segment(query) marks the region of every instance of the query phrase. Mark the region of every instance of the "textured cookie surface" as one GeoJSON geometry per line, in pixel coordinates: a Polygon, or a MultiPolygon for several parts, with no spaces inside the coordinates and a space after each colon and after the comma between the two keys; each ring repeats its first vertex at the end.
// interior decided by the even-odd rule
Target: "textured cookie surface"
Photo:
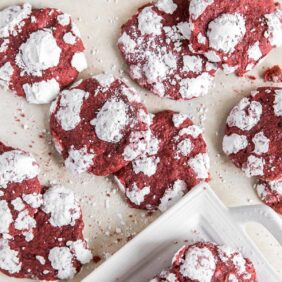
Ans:
{"type": "Polygon", "coordinates": [[[282,214],[282,180],[277,180],[279,181],[272,181],[268,182],[260,181],[256,186],[256,193],[257,191],[258,196],[264,203],[272,208],[279,213],[282,214]]]}
{"type": "Polygon", "coordinates": [[[177,0],[161,0],[153,4],[147,5],[139,9],[137,13],[126,23],[122,27],[122,33],[118,42],[118,46],[124,59],[128,66],[130,75],[138,84],[160,96],[178,100],[186,100],[201,96],[206,95],[213,83],[213,77],[217,69],[215,65],[207,62],[204,56],[194,54],[188,49],[190,34],[190,29],[188,21],[188,5],[189,1],[177,0]]]}
{"type": "Polygon", "coordinates": [[[60,10],[48,8],[40,9],[32,9],[31,4],[24,4],[20,6],[12,6],[0,11],[0,85],[8,88],[20,96],[26,97],[27,101],[31,103],[40,104],[48,103],[54,99],[60,91],[60,89],[70,84],[76,79],[79,72],[85,69],[87,65],[85,57],[83,53],[84,47],[80,37],[79,31],[69,15],[65,14],[60,10]]]}
{"type": "Polygon", "coordinates": [[[174,256],[171,267],[167,270],[163,271],[160,275],[150,281],[151,282],[158,282],[162,281],[173,282],[192,282],[196,281],[207,282],[220,282],[224,281],[233,282],[233,281],[240,282],[256,282],[256,272],[254,266],[248,258],[244,258],[239,252],[229,247],[223,246],[219,246],[209,242],[199,242],[186,246],[182,247],[174,256]]]}
{"type": "Polygon", "coordinates": [[[82,219],[81,211],[73,192],[61,186],[52,186],[49,188],[42,188],[38,180],[39,166],[33,157],[29,154],[20,150],[15,150],[0,143],[0,216],[1,220],[0,227],[0,271],[9,276],[20,278],[25,278],[45,280],[70,279],[79,271],[82,265],[89,262],[92,257],[82,233],[84,225],[82,219]]]}
{"type": "Polygon", "coordinates": [[[242,169],[248,177],[256,176],[260,179],[269,181],[282,179],[282,158],[281,154],[282,140],[282,88],[258,88],[257,91],[253,91],[251,95],[242,99],[231,111],[227,119],[225,134],[223,141],[223,150],[233,162],[238,167],[242,169]]]}
{"type": "Polygon", "coordinates": [[[170,111],[164,111],[152,116],[151,130],[152,134],[149,145],[149,148],[145,154],[131,162],[128,166],[122,169],[115,174],[116,178],[120,187],[123,191],[130,205],[136,208],[147,209],[160,209],[162,212],[175,203],[189,191],[193,187],[201,182],[209,180],[210,176],[209,171],[210,165],[207,153],[207,147],[202,135],[202,131],[199,127],[195,126],[189,118],[182,114],[170,111]]]}
{"type": "Polygon", "coordinates": [[[204,54],[209,61],[217,63],[228,73],[236,72],[240,76],[249,71],[264,57],[270,52],[272,48],[282,45],[282,14],[280,7],[276,7],[273,0],[236,0],[232,1],[214,0],[191,0],[189,6],[189,20],[191,28],[190,49],[197,53],[204,54]]]}
{"type": "Polygon", "coordinates": [[[89,172],[98,175],[108,175],[126,166],[129,162],[137,157],[145,150],[148,131],[149,116],[145,107],[141,102],[140,97],[136,92],[121,81],[109,75],[102,74],[83,81],[73,88],[63,91],[53,103],[51,109],[50,126],[55,146],[64,159],[66,167],[73,173],[89,172]]]}

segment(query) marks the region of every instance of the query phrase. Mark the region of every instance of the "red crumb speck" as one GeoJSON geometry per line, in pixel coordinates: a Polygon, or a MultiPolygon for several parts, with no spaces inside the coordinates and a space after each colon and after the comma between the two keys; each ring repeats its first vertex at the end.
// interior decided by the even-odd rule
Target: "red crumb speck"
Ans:
{"type": "Polygon", "coordinates": [[[151,217],[154,213],[153,211],[148,211],[146,214],[147,217],[151,217]]]}
{"type": "Polygon", "coordinates": [[[248,78],[251,80],[256,80],[256,77],[251,75],[247,75],[247,79],[248,78]]]}
{"type": "Polygon", "coordinates": [[[94,263],[98,263],[103,259],[99,256],[93,256],[93,261],[94,263]]]}
{"type": "Polygon", "coordinates": [[[267,69],[266,70],[263,75],[265,81],[278,82],[282,82],[282,71],[279,65],[276,65],[272,67],[267,69]]]}

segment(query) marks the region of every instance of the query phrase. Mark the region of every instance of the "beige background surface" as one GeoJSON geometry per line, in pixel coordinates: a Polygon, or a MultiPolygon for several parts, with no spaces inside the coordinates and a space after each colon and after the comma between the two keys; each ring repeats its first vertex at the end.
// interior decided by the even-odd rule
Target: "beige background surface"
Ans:
{"type": "MultiPolygon", "coordinates": [[[[64,169],[60,158],[55,152],[50,142],[50,137],[48,133],[48,106],[28,105],[25,100],[1,90],[0,117],[0,140],[12,146],[32,152],[41,165],[41,182],[57,181],[74,190],[81,200],[82,208],[86,225],[85,234],[88,238],[94,254],[104,259],[124,245],[129,237],[139,232],[159,215],[148,216],[146,212],[134,210],[127,207],[121,195],[115,188],[110,179],[85,175],[73,177],[64,169]]],[[[129,80],[127,81],[140,92],[149,110],[155,112],[164,109],[169,109],[183,112],[189,114],[195,123],[203,126],[205,130],[205,137],[208,142],[212,168],[212,187],[223,202],[228,206],[246,205],[260,203],[253,189],[253,180],[248,179],[226,159],[221,150],[222,134],[226,117],[231,108],[244,96],[248,95],[250,90],[265,84],[259,79],[253,81],[247,78],[237,78],[232,75],[228,77],[220,73],[216,80],[216,84],[208,96],[188,102],[177,102],[161,99],[143,90],[129,80]]],[[[86,53],[89,64],[89,68],[82,74],[81,78],[104,71],[127,77],[122,71],[126,69],[122,62],[116,46],[120,25],[136,11],[137,7],[147,2],[146,0],[48,0],[42,1],[34,0],[29,2],[36,7],[49,6],[59,8],[72,15],[79,27],[87,49],[86,53]]],[[[273,266],[282,275],[282,249],[266,230],[257,225],[251,224],[246,228],[273,266]]],[[[282,60],[282,49],[276,49],[250,74],[260,76],[264,68],[276,64],[282,60]]],[[[86,267],[72,281],[79,281],[99,265],[92,263],[86,267]]],[[[12,0],[0,0],[0,9],[12,4],[24,2],[12,0]]],[[[9,279],[5,276],[0,274],[0,281],[19,281],[15,279],[9,279]]]]}

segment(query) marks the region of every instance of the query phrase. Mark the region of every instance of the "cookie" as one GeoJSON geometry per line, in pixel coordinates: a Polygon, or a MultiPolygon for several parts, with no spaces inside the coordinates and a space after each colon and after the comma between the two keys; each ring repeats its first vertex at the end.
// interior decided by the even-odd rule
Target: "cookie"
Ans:
{"type": "Polygon", "coordinates": [[[279,181],[272,181],[268,182],[260,181],[256,186],[256,191],[259,198],[267,205],[272,208],[277,212],[282,215],[282,180],[277,180],[279,181]]]}
{"type": "Polygon", "coordinates": [[[8,88],[20,96],[26,97],[28,103],[41,104],[49,103],[57,96],[61,89],[72,83],[77,77],[79,73],[87,67],[86,59],[83,53],[84,48],[79,31],[70,16],[57,9],[46,8],[40,9],[33,9],[29,3],[21,5],[8,7],[0,12],[0,85],[8,88]]]}
{"type": "Polygon", "coordinates": [[[211,62],[217,63],[227,73],[231,73],[236,72],[237,76],[242,76],[245,72],[249,71],[274,48],[282,45],[282,12],[272,0],[236,0],[232,1],[212,0],[191,0],[189,6],[189,20],[191,28],[190,49],[197,53],[202,54],[211,62]]]}
{"type": "Polygon", "coordinates": [[[212,85],[217,66],[208,62],[204,56],[195,54],[189,50],[190,27],[188,21],[188,11],[189,1],[177,0],[160,0],[153,4],[149,4],[140,8],[137,13],[122,26],[121,31],[121,36],[118,41],[118,45],[122,56],[128,66],[129,76],[141,86],[159,96],[177,100],[187,100],[207,94],[212,85]]]}
{"type": "Polygon", "coordinates": [[[193,187],[201,182],[210,180],[210,175],[209,171],[210,167],[209,158],[207,154],[207,147],[202,135],[202,131],[199,127],[195,126],[192,122],[186,115],[170,111],[164,111],[152,116],[151,130],[152,134],[149,144],[149,148],[145,154],[131,162],[128,166],[115,173],[115,178],[128,201],[129,205],[135,208],[146,209],[157,209],[164,211],[177,202],[182,197],[193,187]]]}
{"type": "Polygon", "coordinates": [[[68,90],[64,90],[53,103],[51,107],[50,126],[54,143],[58,151],[64,158],[66,167],[71,173],[78,173],[87,172],[105,176],[117,171],[126,165],[141,154],[146,148],[146,143],[149,125],[149,116],[145,107],[141,102],[140,96],[123,82],[110,75],[101,74],[81,82],[76,86],[68,90]]]}
{"type": "Polygon", "coordinates": [[[227,119],[225,134],[223,141],[223,150],[237,167],[241,168],[248,177],[256,176],[260,179],[267,181],[277,180],[282,178],[282,159],[280,150],[282,145],[282,135],[281,131],[282,125],[282,88],[262,87],[252,92],[250,96],[242,99],[231,111],[227,119]]]}
{"type": "Polygon", "coordinates": [[[235,250],[226,246],[219,246],[210,242],[198,242],[182,247],[174,256],[171,267],[167,270],[163,271],[160,275],[150,281],[151,282],[158,282],[162,281],[173,282],[184,281],[182,282],[195,281],[215,282],[218,281],[233,281],[256,282],[256,271],[251,261],[235,250]]]}

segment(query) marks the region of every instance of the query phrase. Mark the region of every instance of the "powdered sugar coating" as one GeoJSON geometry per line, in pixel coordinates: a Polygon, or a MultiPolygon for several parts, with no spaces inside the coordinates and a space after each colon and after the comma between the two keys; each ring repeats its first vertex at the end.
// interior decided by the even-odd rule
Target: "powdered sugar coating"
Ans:
{"type": "Polygon", "coordinates": [[[257,156],[250,155],[248,158],[246,163],[244,164],[242,169],[245,174],[249,177],[256,176],[263,176],[264,172],[264,162],[263,158],[255,157],[257,156]]]}
{"type": "Polygon", "coordinates": [[[260,132],[256,134],[252,140],[255,146],[254,153],[258,155],[260,155],[268,152],[269,148],[269,146],[270,140],[265,136],[263,132],[260,132]]]}
{"type": "Polygon", "coordinates": [[[49,8],[37,9],[32,9],[31,4],[24,4],[20,6],[11,6],[4,10],[0,11],[0,28],[1,44],[0,51],[4,59],[0,65],[0,85],[7,87],[18,95],[26,97],[29,103],[40,104],[45,104],[51,102],[58,94],[60,89],[72,83],[76,78],[79,72],[86,68],[86,61],[82,52],[84,48],[78,32],[73,28],[73,24],[69,15],[65,15],[59,10],[49,8]]]}
{"type": "Polygon", "coordinates": [[[193,125],[190,119],[185,115],[169,111],[163,111],[154,115],[151,125],[151,135],[149,140],[148,147],[141,156],[115,174],[117,181],[119,187],[125,195],[130,205],[136,208],[152,210],[157,209],[164,211],[173,205],[191,189],[202,181],[209,181],[209,161],[206,152],[206,145],[199,128],[193,125]],[[140,196],[141,200],[133,200],[135,195],[140,196]],[[147,193],[143,198],[143,191],[147,193]],[[191,166],[187,165],[190,161],[191,166]],[[169,165],[169,174],[168,171],[168,163],[169,165]]]}
{"type": "Polygon", "coordinates": [[[80,217],[81,213],[78,204],[75,199],[74,193],[67,189],[62,186],[51,186],[48,190],[43,196],[43,208],[42,206],[43,211],[50,215],[50,220],[49,218],[50,223],[54,226],[58,226],[59,227],[67,225],[75,225],[76,220],[80,217]]]}
{"type": "Polygon", "coordinates": [[[205,10],[207,7],[208,6],[210,5],[215,1],[211,0],[191,0],[190,2],[189,11],[190,15],[193,19],[197,19],[205,10]]]}
{"type": "Polygon", "coordinates": [[[51,106],[50,113],[50,127],[55,146],[63,157],[65,161],[65,166],[73,173],[78,173],[87,172],[99,175],[107,175],[118,170],[142,154],[147,148],[148,136],[150,136],[149,126],[150,118],[146,108],[142,103],[140,96],[123,82],[112,75],[103,73],[88,79],[80,81],[69,90],[64,90],[51,106]]]}
{"type": "Polygon", "coordinates": [[[269,38],[271,45],[277,47],[281,46],[282,42],[282,11],[278,9],[273,13],[265,15],[265,16],[267,23],[268,28],[266,32],[265,33],[265,37],[269,38]]]}
{"type": "Polygon", "coordinates": [[[226,155],[235,154],[244,149],[248,146],[248,141],[246,136],[233,133],[229,136],[225,135],[223,141],[223,150],[226,155]]]}
{"type": "Polygon", "coordinates": [[[122,34],[118,42],[118,46],[125,60],[129,67],[129,75],[142,86],[148,89],[161,97],[165,97],[177,100],[182,99],[186,100],[206,95],[213,84],[213,77],[217,68],[207,70],[207,61],[202,55],[195,55],[188,49],[191,28],[186,16],[189,6],[189,2],[181,3],[177,1],[160,0],[153,4],[149,4],[144,7],[139,9],[138,13],[129,20],[122,28],[122,34]],[[152,17],[150,25],[144,20],[152,17]],[[165,13],[160,7],[165,8],[165,13]],[[140,17],[142,20],[140,25],[140,17]]]}
{"type": "Polygon", "coordinates": [[[282,116],[282,90],[276,90],[275,93],[274,106],[273,104],[274,110],[275,115],[279,117],[282,116]]]}

